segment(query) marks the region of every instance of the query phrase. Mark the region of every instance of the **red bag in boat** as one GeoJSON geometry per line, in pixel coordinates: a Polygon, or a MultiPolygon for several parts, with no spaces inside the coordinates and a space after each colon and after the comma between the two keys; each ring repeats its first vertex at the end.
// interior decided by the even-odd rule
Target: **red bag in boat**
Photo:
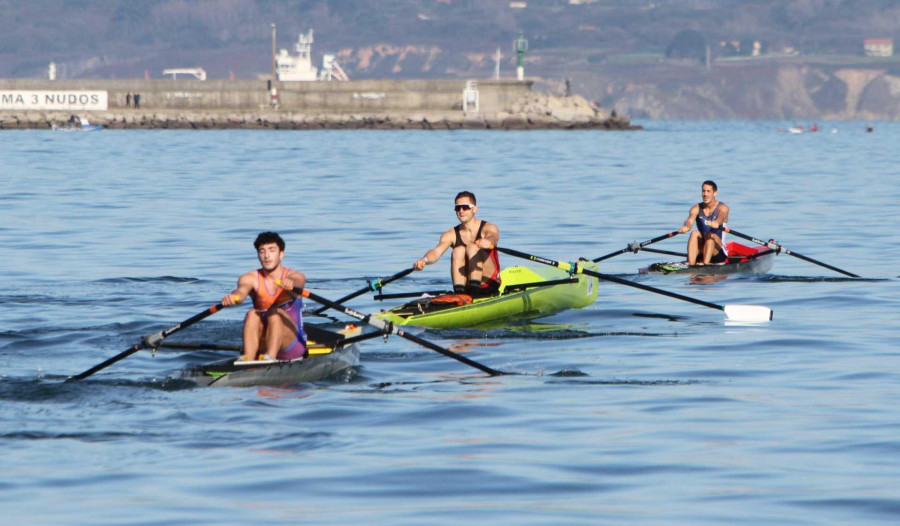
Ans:
{"type": "Polygon", "coordinates": [[[431,303],[446,304],[457,306],[467,305],[472,303],[472,297],[467,294],[449,294],[429,299],[431,303]]]}
{"type": "Polygon", "coordinates": [[[761,246],[756,248],[748,246],[735,242],[728,242],[726,245],[727,253],[730,258],[738,258],[755,256],[759,251],[767,249],[767,247],[761,246]]]}

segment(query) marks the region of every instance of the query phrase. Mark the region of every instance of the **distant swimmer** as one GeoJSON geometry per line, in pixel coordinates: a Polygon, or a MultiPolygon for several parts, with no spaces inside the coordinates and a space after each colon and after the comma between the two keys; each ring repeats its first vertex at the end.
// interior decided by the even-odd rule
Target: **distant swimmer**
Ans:
{"type": "Polygon", "coordinates": [[[874,131],[873,125],[869,124],[866,126],[866,132],[870,133],[874,131]]]}
{"type": "Polygon", "coordinates": [[[728,219],[730,208],[724,203],[717,201],[717,186],[715,182],[708,180],[703,182],[701,192],[702,201],[692,206],[687,219],[678,231],[684,233],[691,231],[692,223],[696,223],[697,230],[692,231],[687,246],[688,265],[718,263],[726,261],[727,255],[724,239],[725,235],[724,231],[728,219]]]}

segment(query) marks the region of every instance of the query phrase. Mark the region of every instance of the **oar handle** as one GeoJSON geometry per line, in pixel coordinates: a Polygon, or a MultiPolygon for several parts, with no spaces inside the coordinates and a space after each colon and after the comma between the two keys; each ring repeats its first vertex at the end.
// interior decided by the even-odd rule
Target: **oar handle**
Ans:
{"type": "Polygon", "coordinates": [[[318,295],[305,288],[294,292],[303,297],[308,298],[321,304],[355,318],[377,328],[386,334],[394,334],[430,349],[480,370],[492,376],[507,374],[474,361],[430,342],[417,336],[398,329],[393,323],[367,315],[318,295]]]}
{"type": "Polygon", "coordinates": [[[779,253],[784,251],[784,253],[837,272],[846,275],[850,277],[859,278],[860,276],[825,263],[792,251],[773,241],[763,241],[752,236],[744,234],[726,227],[723,230],[736,236],[764,246],[766,246],[779,253]]]}
{"type": "Polygon", "coordinates": [[[597,263],[621,254],[628,252],[632,252],[636,253],[646,246],[680,234],[681,230],[676,230],[656,237],[652,239],[639,243],[634,243],[630,244],[625,248],[598,258],[591,260],[596,263],[597,263]]]}

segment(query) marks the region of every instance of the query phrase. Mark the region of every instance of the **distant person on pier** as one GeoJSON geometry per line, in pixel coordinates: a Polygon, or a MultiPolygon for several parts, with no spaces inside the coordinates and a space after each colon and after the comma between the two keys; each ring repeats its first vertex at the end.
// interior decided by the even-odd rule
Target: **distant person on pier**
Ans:
{"type": "Polygon", "coordinates": [[[236,289],[222,298],[222,305],[229,306],[240,304],[248,295],[253,300],[253,307],[245,316],[243,328],[243,360],[248,361],[267,359],[290,360],[307,357],[306,338],[302,317],[302,299],[289,291],[302,289],[306,281],[303,273],[282,266],[285,244],[282,238],[275,232],[264,232],[259,234],[254,242],[261,268],[247,272],[239,277],[236,289]]]}
{"type": "Polygon", "coordinates": [[[136,109],[140,108],[140,98],[141,98],[140,94],[136,93],[133,95],[134,103],[134,108],[136,109]]]}
{"type": "Polygon", "coordinates": [[[132,98],[132,94],[129,92],[127,92],[126,97],[126,108],[130,108],[131,106],[132,98]]]}
{"type": "Polygon", "coordinates": [[[420,271],[427,265],[437,262],[447,250],[452,248],[451,259],[451,276],[454,293],[465,293],[478,297],[490,296],[498,291],[500,286],[499,274],[500,270],[499,255],[495,247],[499,241],[499,228],[494,224],[475,218],[478,210],[475,194],[467,191],[457,193],[454,204],[454,210],[460,224],[442,234],[438,244],[427,252],[424,256],[413,263],[413,268],[420,271]]]}
{"type": "Polygon", "coordinates": [[[724,229],[728,220],[729,208],[726,204],[717,200],[717,186],[715,182],[708,180],[702,183],[701,192],[701,202],[692,206],[687,219],[678,231],[684,233],[691,231],[692,224],[696,224],[697,229],[692,231],[687,245],[688,265],[719,263],[724,262],[727,256],[724,240],[724,229]]]}

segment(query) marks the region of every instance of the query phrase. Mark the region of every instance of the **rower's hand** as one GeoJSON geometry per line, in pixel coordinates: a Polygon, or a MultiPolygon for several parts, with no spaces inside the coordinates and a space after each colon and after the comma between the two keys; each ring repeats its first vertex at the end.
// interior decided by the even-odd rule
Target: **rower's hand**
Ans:
{"type": "Polygon", "coordinates": [[[690,227],[688,226],[683,226],[679,228],[678,232],[681,233],[687,233],[690,229],[690,227]]]}
{"type": "Polygon", "coordinates": [[[427,261],[423,258],[420,258],[413,263],[413,268],[416,270],[423,270],[426,265],[427,261]]]}
{"type": "Polygon", "coordinates": [[[221,302],[223,306],[233,306],[242,303],[245,298],[238,294],[228,294],[222,298],[221,302]]]}
{"type": "Polygon", "coordinates": [[[716,221],[707,221],[706,224],[709,227],[713,229],[718,229],[720,225],[720,223],[716,221]]]}
{"type": "Polygon", "coordinates": [[[494,245],[487,239],[483,238],[478,240],[477,241],[476,239],[475,244],[481,248],[486,250],[490,250],[494,248],[494,245]]]}
{"type": "Polygon", "coordinates": [[[281,279],[275,281],[275,285],[280,287],[287,291],[292,291],[294,288],[294,281],[289,278],[281,279]]]}

